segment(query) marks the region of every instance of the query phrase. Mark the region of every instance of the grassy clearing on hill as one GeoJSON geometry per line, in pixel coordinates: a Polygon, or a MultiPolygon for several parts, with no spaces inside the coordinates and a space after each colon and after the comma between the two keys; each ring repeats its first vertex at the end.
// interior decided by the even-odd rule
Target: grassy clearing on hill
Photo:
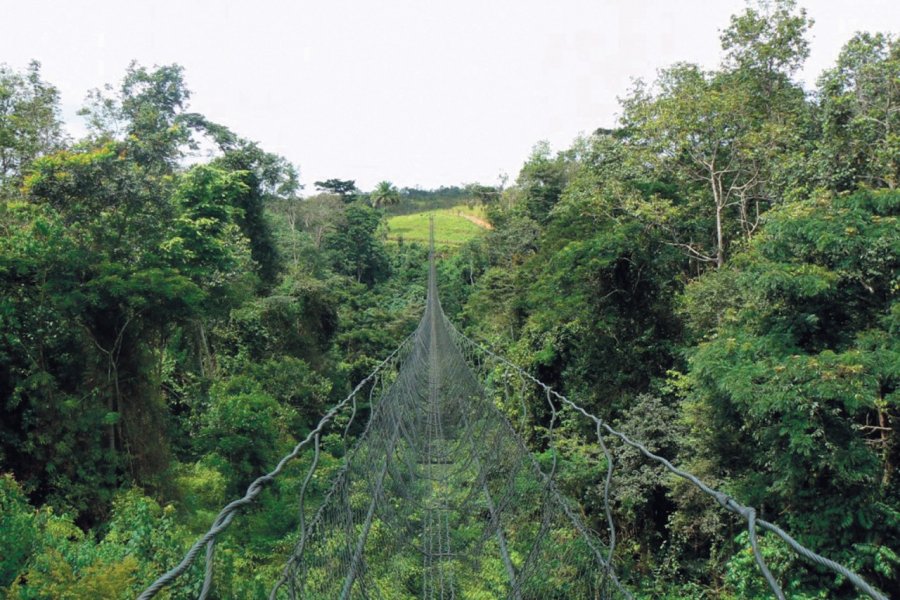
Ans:
{"type": "Polygon", "coordinates": [[[460,205],[450,208],[391,217],[388,221],[389,231],[389,239],[393,241],[403,240],[427,243],[429,236],[429,216],[434,214],[435,224],[435,243],[439,246],[458,246],[475,237],[484,233],[484,228],[466,218],[465,215],[483,219],[483,211],[478,208],[470,208],[464,205],[460,205]]]}

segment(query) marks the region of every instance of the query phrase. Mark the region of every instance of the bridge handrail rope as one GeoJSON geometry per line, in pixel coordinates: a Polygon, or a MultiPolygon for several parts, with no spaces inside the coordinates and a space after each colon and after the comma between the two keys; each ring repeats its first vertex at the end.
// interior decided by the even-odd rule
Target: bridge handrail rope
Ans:
{"type": "MultiPolygon", "coordinates": [[[[308,532],[319,525],[323,511],[337,490],[338,483],[346,477],[352,458],[347,458],[332,480],[332,485],[326,493],[322,504],[316,512],[308,527],[305,520],[305,496],[308,485],[314,474],[319,460],[319,445],[314,447],[314,456],[300,489],[299,500],[299,526],[300,532],[299,539],[284,568],[282,575],[270,592],[269,600],[274,600],[278,591],[289,581],[295,567],[297,558],[302,555],[308,538],[308,532]]],[[[368,421],[347,456],[352,457],[368,436],[372,425],[376,420],[376,415],[385,409],[385,403],[380,403],[375,407],[372,402],[376,387],[377,375],[369,392],[369,404],[372,409],[368,421]]],[[[349,420],[344,429],[345,438],[357,412],[356,401],[356,388],[353,394],[352,412],[349,420]]],[[[399,354],[404,345],[408,343],[410,338],[414,337],[416,332],[412,333],[392,355],[389,359],[399,354]]],[[[289,589],[292,599],[296,597],[292,584],[289,589]]],[[[384,362],[378,368],[384,368],[384,362]]]]}
{"type": "MultiPolygon", "coordinates": [[[[309,524],[301,528],[300,537],[286,563],[281,576],[271,590],[269,598],[273,600],[286,585],[289,597],[294,600],[298,597],[295,578],[298,568],[302,569],[301,561],[314,531],[326,526],[325,512],[341,493],[342,487],[350,481],[350,470],[354,459],[371,440],[372,428],[379,422],[389,420],[392,428],[385,450],[385,460],[383,465],[379,464],[380,473],[372,484],[371,499],[362,530],[355,539],[353,557],[349,562],[347,576],[340,597],[346,597],[359,577],[364,575],[362,549],[368,535],[377,501],[384,497],[382,488],[384,477],[391,469],[393,462],[394,447],[399,437],[402,437],[402,422],[390,414],[398,410],[394,403],[384,400],[398,389],[400,397],[410,395],[408,377],[410,373],[420,372],[425,365],[420,356],[423,342],[420,335],[422,328],[422,323],[403,343],[409,347],[403,360],[398,366],[398,377],[386,389],[382,388],[377,403],[372,401],[375,396],[375,385],[369,391],[369,402],[372,407],[370,415],[362,432],[357,438],[352,448],[345,456],[343,464],[331,481],[331,485],[309,524]]],[[[305,511],[304,500],[305,488],[301,487],[300,512],[305,511]]],[[[314,465],[310,465],[309,477],[314,465]]],[[[400,349],[393,354],[398,355],[400,349]]]]}
{"type": "MultiPolygon", "coordinates": [[[[541,561],[541,541],[548,533],[554,513],[569,522],[594,557],[592,577],[604,599],[610,582],[623,597],[632,598],[613,568],[616,534],[610,498],[614,466],[613,456],[603,437],[610,435],[691,484],[716,501],[722,508],[745,519],[753,558],[774,595],[781,600],[786,597],[762,556],[757,539],[758,528],[774,533],[797,554],[840,575],[874,600],[887,600],[886,596],[845,566],[812,552],[772,522],[757,518],[756,509],[740,503],[622,433],[498,353],[460,332],[443,312],[437,292],[432,222],[427,306],[420,325],[347,396],[324,414],[314,429],[275,465],[275,469],[251,482],[244,496],[223,507],[208,531],[194,542],[179,564],[159,577],[138,598],[148,600],[185,573],[195,562],[202,548],[206,549],[201,600],[207,598],[212,588],[215,542],[241,509],[249,504],[285,469],[286,465],[311,446],[313,455],[300,485],[299,539],[270,595],[271,600],[286,585],[289,598],[303,597],[311,545],[339,524],[348,541],[338,561],[347,562],[339,597],[349,599],[357,580],[362,588],[368,587],[364,552],[376,510],[393,510],[386,498],[385,477],[400,483],[403,477],[393,475],[395,469],[406,467],[414,479],[417,460],[426,460],[419,476],[432,492],[420,499],[407,486],[392,490],[398,500],[426,511],[422,522],[423,594],[435,594],[455,596],[453,568],[444,561],[452,560],[448,497],[434,494],[435,481],[443,486],[470,469],[475,469],[471,497],[480,492],[484,496],[490,518],[484,535],[495,535],[509,583],[509,599],[518,600],[541,561]],[[592,422],[599,448],[607,462],[602,487],[603,510],[609,537],[605,547],[557,487],[557,446],[555,441],[564,411],[572,411],[592,422]],[[530,387],[544,396],[551,416],[546,432],[551,460],[549,471],[544,471],[509,418],[485,392],[483,375],[500,366],[505,369],[503,382],[509,400],[509,381],[519,381],[523,426],[527,419],[526,390],[530,387]],[[514,510],[512,493],[518,465],[532,469],[534,481],[541,484],[541,523],[530,549],[518,567],[512,563],[502,523],[507,508],[514,510]],[[323,430],[330,425],[341,425],[344,441],[357,414],[357,396],[367,385],[370,409],[367,423],[347,453],[312,519],[306,521],[306,491],[319,463],[323,430]],[[357,485],[368,486],[367,509],[358,530],[348,498],[354,469],[357,485]],[[453,450],[444,431],[443,403],[452,402],[463,429],[453,450]],[[488,444],[477,449],[474,440],[489,431],[498,447],[512,456],[506,465],[488,444]],[[496,498],[488,488],[488,461],[493,457],[494,482],[504,481],[496,498]],[[438,391],[438,380],[451,382],[456,392],[438,391]],[[350,414],[346,426],[336,419],[346,409],[350,414]],[[383,373],[397,372],[391,382],[383,373]],[[398,444],[407,449],[397,455],[398,444]]],[[[405,520],[390,512],[394,523],[401,526],[405,520]]],[[[456,509],[470,505],[467,498],[456,509]]]]}
{"type": "MultiPolygon", "coordinates": [[[[545,492],[563,512],[575,529],[581,535],[603,569],[603,580],[601,584],[601,589],[608,578],[620,593],[629,600],[633,597],[618,578],[612,565],[612,553],[615,543],[615,532],[612,522],[611,510],[607,501],[606,509],[609,514],[608,521],[611,527],[610,537],[605,558],[591,540],[591,531],[571,506],[557,486],[554,477],[554,471],[545,472],[533,455],[526,446],[522,436],[518,434],[509,419],[491,402],[487,401],[488,410],[497,416],[500,421],[528,457],[528,461],[535,475],[542,480],[545,486],[545,492]]],[[[452,325],[447,318],[443,316],[445,323],[450,326],[452,334],[461,335],[452,325]]],[[[608,465],[612,465],[612,459],[607,450],[608,465]]],[[[517,595],[520,591],[517,584],[513,590],[517,595]]],[[[552,464],[554,469],[556,464],[555,456],[552,464]]],[[[604,496],[608,499],[608,488],[604,496]]]]}
{"type": "MultiPolygon", "coordinates": [[[[600,428],[650,459],[664,466],[668,471],[689,482],[716,501],[723,508],[742,517],[747,521],[749,538],[756,563],[776,597],[782,600],[786,598],[766,564],[758,545],[756,534],[757,526],[775,534],[799,555],[844,577],[859,590],[875,600],[888,600],[887,596],[881,593],[859,575],[845,566],[820,555],[801,544],[794,538],[775,524],[756,517],[756,511],[753,507],[745,506],[722,492],[713,488],[691,473],[678,468],[666,459],[650,451],[647,447],[614,428],[582,407],[499,354],[463,334],[445,316],[445,322],[455,337],[476,350],[498,361],[541,388],[549,396],[553,397],[595,423],[599,442],[603,445],[600,428]]],[[[608,495],[610,474],[608,469],[604,490],[607,518],[611,521],[608,495]]],[[[610,457],[604,444],[603,451],[610,457]]]]}
{"type": "Polygon", "coordinates": [[[288,463],[294,459],[315,439],[318,450],[318,440],[323,430],[334,418],[338,413],[352,402],[355,415],[355,399],[358,392],[375,379],[382,370],[401,354],[415,335],[414,331],[386,358],[374,368],[367,377],[360,381],[347,397],[333,406],[320,420],[314,429],[287,454],[283,456],[272,470],[254,480],[248,487],[244,496],[231,502],[220,511],[209,530],[194,543],[184,556],[180,563],[159,577],[138,596],[138,600],[149,600],[184,573],[194,562],[201,549],[206,545],[204,580],[199,599],[205,600],[211,590],[214,553],[217,536],[227,528],[239,510],[253,502],[265,486],[273,481],[283,470],[288,463]]]}

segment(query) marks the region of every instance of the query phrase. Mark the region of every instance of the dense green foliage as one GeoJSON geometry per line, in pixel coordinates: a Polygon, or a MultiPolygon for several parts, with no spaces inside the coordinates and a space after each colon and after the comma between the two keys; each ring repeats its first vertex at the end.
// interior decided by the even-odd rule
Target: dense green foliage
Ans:
{"type": "MultiPolygon", "coordinates": [[[[895,189],[900,161],[900,113],[890,108],[900,101],[900,44],[887,35],[858,34],[844,47],[836,67],[823,73],[816,94],[807,94],[790,77],[806,58],[808,19],[790,2],[776,2],[734,17],[721,37],[725,56],[721,69],[707,73],[695,65],[675,64],[650,85],[639,81],[624,101],[620,128],[596,131],[556,155],[539,143],[513,188],[484,199],[493,230],[466,245],[441,266],[444,307],[469,330],[589,408],[797,534],[801,541],[860,570],[885,590],[900,590],[900,487],[896,473],[900,452],[900,357],[897,326],[900,254],[900,193],[895,189]]],[[[613,484],[624,564],[652,597],[767,597],[768,591],[746,552],[747,538],[718,506],[619,446],[619,464],[613,484]]],[[[763,540],[777,577],[795,597],[855,597],[844,583],[807,566],[773,541],[763,540]]],[[[583,495],[583,483],[568,490],[604,528],[597,497],[583,495]]],[[[567,434],[577,441],[590,433],[573,424],[567,434]]]]}
{"type": "MultiPolygon", "coordinates": [[[[335,204],[327,198],[300,200],[296,172],[290,164],[185,108],[190,97],[179,67],[130,68],[116,94],[94,92],[87,110],[92,135],[68,146],[59,133],[57,94],[34,66],[24,76],[1,70],[4,118],[0,146],[4,164],[0,221],[0,460],[3,469],[0,583],[15,598],[133,597],[151,578],[169,566],[219,506],[267,468],[366,370],[410,332],[423,301],[424,254],[421,248],[390,249],[385,244],[384,215],[363,200],[335,204]],[[185,168],[182,159],[203,140],[219,149],[211,160],[185,168]]],[[[272,547],[292,539],[296,516],[281,509],[277,487],[265,498],[254,528],[222,550],[231,567],[221,589],[236,597],[260,595],[258,567],[280,561],[272,547]],[[230,550],[249,541],[254,550],[249,557],[230,550]]]]}
{"type": "MultiPolygon", "coordinates": [[[[0,591],[14,598],[129,598],[174,562],[228,500],[264,471],[416,325],[424,298],[427,252],[419,243],[387,243],[387,215],[407,215],[474,202],[494,228],[442,248],[439,279],[444,310],[465,329],[606,419],[788,529],[807,545],[851,566],[886,591],[900,591],[900,390],[900,190],[900,42],[886,34],[855,35],[809,93],[792,78],[808,54],[809,19],[789,0],[779,0],[735,15],[721,36],[724,60],[718,71],[676,63],[651,84],[639,83],[624,97],[620,127],[587,135],[559,153],[539,143],[512,186],[411,190],[383,182],[369,194],[342,178],[315,183],[322,193],[301,200],[296,168],[187,108],[190,97],[179,66],[129,67],[118,90],[92,93],[84,110],[91,134],[75,143],[62,135],[58,93],[34,64],[23,74],[0,68],[0,591]],[[193,154],[201,144],[215,149],[215,157],[201,162],[193,154]]],[[[767,598],[740,525],[703,496],[627,449],[613,445],[617,462],[613,494],[620,539],[617,569],[648,598],[767,598]]],[[[295,502],[305,458],[268,489],[220,543],[219,597],[264,597],[296,534],[295,502]]],[[[582,423],[564,423],[565,490],[602,530],[598,453],[582,423]]],[[[795,598],[855,598],[846,583],[808,566],[767,535],[762,546],[779,580],[795,598]]],[[[324,474],[338,468],[343,447],[324,440],[324,474]]],[[[542,398],[534,398],[535,430],[547,424],[542,398]]],[[[328,489],[324,475],[310,484],[313,497],[328,489]]],[[[415,580],[417,565],[402,565],[405,579],[415,580]]],[[[196,584],[171,596],[196,597],[196,584]]]]}

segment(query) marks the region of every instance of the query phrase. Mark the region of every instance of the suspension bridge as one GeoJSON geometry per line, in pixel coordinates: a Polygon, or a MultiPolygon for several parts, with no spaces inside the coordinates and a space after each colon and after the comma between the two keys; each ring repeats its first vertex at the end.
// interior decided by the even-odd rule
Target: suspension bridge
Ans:
{"type": "Polygon", "coordinates": [[[268,473],[254,481],[243,496],[223,508],[208,531],[196,541],[178,565],[162,575],[138,597],[150,599],[169,586],[186,585],[195,562],[204,562],[200,599],[214,595],[216,539],[249,504],[302,453],[311,457],[299,491],[299,529],[296,543],[269,595],[271,599],[441,598],[584,599],[640,597],[640,582],[617,570],[616,526],[609,498],[616,464],[609,442],[630,446],[672,475],[683,478],[744,523],[759,572],[775,598],[785,598],[782,587],[765,562],[757,538],[760,529],[769,532],[817,568],[830,570],[863,595],[880,600],[888,597],[846,567],[809,550],[775,524],[758,517],[755,508],[745,506],[654,453],[502,357],[459,332],[443,313],[437,292],[432,225],[427,304],[417,329],[341,402],[331,408],[308,435],[268,473]],[[590,433],[599,464],[605,464],[599,490],[603,527],[589,528],[578,505],[560,492],[559,427],[574,422],[590,433]],[[306,493],[319,468],[323,436],[337,433],[348,441],[350,428],[367,411],[362,433],[353,440],[325,495],[313,505],[306,493]],[[546,427],[534,428],[526,399],[538,397],[545,403],[546,427]],[[371,410],[357,410],[364,400],[371,410]],[[546,448],[537,456],[530,447],[546,448]]]}

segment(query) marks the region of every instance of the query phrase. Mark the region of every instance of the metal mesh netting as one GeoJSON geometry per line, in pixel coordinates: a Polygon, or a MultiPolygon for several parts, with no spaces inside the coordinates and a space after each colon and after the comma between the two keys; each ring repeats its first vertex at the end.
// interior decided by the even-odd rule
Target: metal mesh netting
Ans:
{"type": "MultiPolygon", "coordinates": [[[[605,567],[608,546],[586,527],[576,510],[557,490],[553,479],[555,459],[542,466],[528,450],[509,419],[493,403],[466,360],[460,340],[443,315],[436,290],[432,262],[426,310],[396,377],[377,403],[367,427],[348,456],[325,500],[303,530],[272,597],[310,598],[599,598],[618,583],[605,567]]],[[[524,395],[527,383],[518,375],[516,384],[524,395]]],[[[498,377],[509,385],[513,376],[507,373],[498,377]]]]}
{"type": "Polygon", "coordinates": [[[330,409],[313,429],[272,471],[253,481],[244,496],[225,505],[208,531],[194,543],[179,564],[159,577],[138,598],[149,599],[187,572],[205,547],[206,555],[201,600],[212,592],[216,539],[242,510],[298,456],[312,447],[312,457],[299,491],[299,537],[269,598],[341,599],[372,598],[571,599],[632,598],[612,567],[617,538],[609,495],[615,464],[604,438],[632,448],[670,474],[684,479],[746,523],[752,554],[775,598],[786,598],[757,544],[757,529],[772,533],[799,555],[840,575],[867,596],[879,600],[887,598],[853,571],[808,549],[775,524],[757,517],[756,512],[656,454],[510,362],[460,333],[445,317],[438,298],[432,244],[427,305],[417,329],[341,402],[330,409]],[[324,497],[308,500],[306,491],[317,470],[324,436],[339,433],[346,444],[351,427],[359,417],[358,401],[367,394],[371,411],[364,429],[348,450],[324,497]],[[588,527],[578,504],[569,501],[557,488],[587,465],[591,481],[566,488],[587,490],[584,499],[594,503],[599,533],[588,527]]]}

